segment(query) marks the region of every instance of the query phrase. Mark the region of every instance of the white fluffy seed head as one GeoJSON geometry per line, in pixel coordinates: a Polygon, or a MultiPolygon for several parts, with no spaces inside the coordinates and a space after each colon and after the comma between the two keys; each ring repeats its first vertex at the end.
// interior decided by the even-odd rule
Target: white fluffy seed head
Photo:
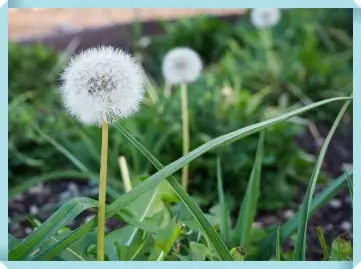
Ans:
{"type": "Polygon", "coordinates": [[[281,11],[277,8],[256,8],[251,10],[251,21],[253,25],[257,28],[263,28],[272,27],[276,25],[279,21],[281,16],[281,11]]]}
{"type": "Polygon", "coordinates": [[[129,54],[119,49],[101,46],[102,47],[93,48],[86,50],[72,58],[61,77],[62,79],[61,91],[63,102],[69,113],[84,124],[101,126],[102,122],[111,123],[118,119],[127,117],[137,111],[144,94],[142,69],[129,54]]]}
{"type": "Polygon", "coordinates": [[[166,54],[163,60],[163,64],[162,68],[164,77],[168,82],[172,84],[189,83],[194,81],[200,76],[203,66],[202,61],[197,53],[193,50],[189,48],[185,47],[180,47],[173,49],[166,54]]]}

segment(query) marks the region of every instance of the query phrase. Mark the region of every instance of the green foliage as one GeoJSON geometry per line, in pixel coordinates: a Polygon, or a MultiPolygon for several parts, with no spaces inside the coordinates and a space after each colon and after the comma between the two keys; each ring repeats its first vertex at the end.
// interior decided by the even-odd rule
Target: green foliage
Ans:
{"type": "MultiPolygon", "coordinates": [[[[186,155],[163,168],[159,162],[139,143],[128,133],[123,132],[131,142],[158,168],[162,169],[135,187],[127,193],[121,196],[108,206],[106,210],[106,218],[109,218],[122,212],[128,205],[128,209],[133,203],[138,203],[145,194],[160,187],[164,180],[193,160],[210,150],[217,147],[228,144],[275,125],[307,111],[313,108],[335,101],[345,100],[347,98],[335,98],[322,101],[259,123],[248,126],[214,139],[204,144],[186,155]]],[[[10,250],[9,259],[14,260],[29,258],[32,260],[46,260],[53,259],[58,260],[60,256],[65,251],[73,250],[73,244],[77,244],[78,240],[90,235],[92,230],[96,227],[96,219],[94,218],[74,231],[43,251],[37,248],[45,244],[49,239],[54,240],[53,236],[60,230],[62,226],[86,209],[94,207],[94,202],[88,198],[75,198],[64,205],[43,224],[39,226],[36,230],[10,250]],[[38,253],[32,254],[32,250],[37,250],[38,253]]],[[[168,180],[173,188],[202,227],[204,232],[204,243],[194,243],[189,231],[186,238],[189,243],[187,248],[189,253],[186,257],[178,255],[180,259],[203,260],[217,260],[217,255],[222,260],[232,260],[236,253],[224,253],[222,249],[222,243],[217,236],[212,238],[213,230],[204,229],[200,220],[204,214],[195,211],[192,205],[193,201],[187,194],[182,194],[182,188],[176,189],[179,183],[168,180]],[[214,248],[210,248],[211,243],[214,248]]],[[[158,260],[164,259],[164,254],[168,253],[174,243],[180,235],[181,230],[181,226],[175,227],[173,221],[167,222],[174,226],[169,227],[168,224],[159,237],[156,237],[156,245],[150,258],[158,260]]],[[[317,205],[310,205],[308,214],[312,215],[314,207],[326,202],[329,197],[321,192],[315,200],[317,205]]],[[[123,252],[129,250],[127,246],[120,247],[116,243],[118,256],[122,259],[124,258],[123,252]]],[[[256,158],[255,171],[259,170],[260,159],[263,151],[259,150],[256,158]]],[[[295,216],[290,220],[293,222],[298,221],[295,216]]],[[[263,147],[263,140],[261,139],[260,149],[263,147]]],[[[143,206],[141,216],[145,216],[143,206]]],[[[250,187],[247,192],[254,191],[250,187]]],[[[152,206],[155,200],[150,200],[152,206]]],[[[181,217],[178,219],[185,224],[181,217]]],[[[138,249],[135,254],[140,253],[138,249]]],[[[164,209],[161,213],[167,212],[164,209]]],[[[250,184],[254,184],[251,179],[250,184]]],[[[169,191],[164,192],[169,195],[169,191]]],[[[80,250],[84,251],[83,246],[80,250]]],[[[345,107],[342,108],[344,113],[345,107]]],[[[341,250],[340,246],[337,250],[341,250]]],[[[139,226],[132,223],[132,225],[139,226]]]]}
{"type": "Polygon", "coordinates": [[[332,242],[331,249],[331,260],[336,261],[348,261],[352,260],[353,255],[352,244],[349,239],[347,235],[343,235],[338,237],[332,242]]]}
{"type": "MultiPolygon", "coordinates": [[[[352,13],[352,9],[341,9],[336,11],[328,9],[303,9],[301,13],[299,9],[283,11],[280,23],[270,30],[260,31],[250,24],[248,14],[240,17],[233,27],[220,19],[209,16],[203,16],[190,20],[178,21],[164,26],[166,34],[154,37],[150,45],[149,52],[150,57],[145,56],[144,62],[149,64],[150,68],[159,66],[165,52],[176,46],[188,46],[196,50],[205,62],[216,65],[215,79],[219,75],[223,81],[227,78],[234,85],[242,84],[252,92],[256,92],[265,87],[271,87],[271,94],[266,101],[272,105],[276,105],[281,95],[293,101],[301,101],[305,104],[331,97],[348,95],[352,89],[352,45],[352,13]]],[[[318,111],[316,119],[332,121],[338,111],[337,107],[331,107],[326,111],[318,111]]]]}
{"type": "MultiPolygon", "coordinates": [[[[212,69],[205,72],[203,79],[189,86],[189,93],[191,148],[194,148],[218,136],[244,126],[258,122],[268,116],[278,115],[290,109],[273,106],[265,107],[262,103],[270,93],[270,89],[265,89],[256,94],[252,94],[245,88],[233,87],[214,81],[214,72],[222,72],[212,69]]],[[[23,153],[40,159],[41,165],[37,166],[26,165],[29,175],[33,176],[52,170],[60,170],[69,165],[37,131],[33,124],[39,126],[41,130],[63,145],[87,167],[93,167],[92,173],[96,174],[99,166],[100,139],[101,133],[97,127],[83,127],[71,119],[60,109],[54,111],[54,107],[59,100],[58,92],[54,89],[48,94],[32,99],[27,105],[23,104],[13,111],[29,116],[28,112],[22,112],[22,108],[26,107],[39,117],[44,114],[40,114],[32,102],[38,102],[48,111],[45,124],[37,120],[28,124],[26,130],[31,132],[31,137],[18,130],[11,129],[10,134],[14,134],[14,142],[23,153]],[[47,98],[53,102],[46,103],[42,98],[47,98]],[[24,141],[26,149],[19,142],[24,141]],[[56,124],[52,123],[51,119],[56,119],[56,124]],[[47,165],[43,165],[46,158],[47,165]]],[[[271,128],[265,142],[263,183],[261,189],[262,201],[258,204],[261,209],[279,209],[286,203],[291,205],[299,183],[305,181],[310,171],[311,158],[294,143],[294,137],[304,129],[293,123],[286,122],[271,128]],[[275,191],[269,192],[270,187],[275,191]]],[[[164,163],[168,163],[182,155],[180,94],[176,86],[170,98],[165,97],[158,91],[158,103],[143,105],[142,110],[130,119],[122,121],[122,125],[144,144],[164,163]]],[[[225,192],[233,197],[244,194],[248,177],[253,165],[253,155],[257,146],[257,136],[252,136],[245,139],[244,143],[239,143],[214,150],[190,166],[190,191],[202,197],[206,205],[217,197],[217,176],[213,161],[217,156],[226,161],[222,166],[225,192]]],[[[124,142],[124,139],[110,131],[110,145],[108,174],[110,179],[109,184],[120,190],[119,184],[112,180],[119,177],[118,157],[122,155],[126,156],[131,175],[149,174],[155,171],[132,146],[124,142]]],[[[13,175],[10,179],[11,184],[28,175],[11,163],[10,170],[21,174],[13,175]]],[[[17,123],[18,117],[10,121],[10,126],[17,125],[22,128],[23,123],[17,123]]],[[[11,162],[19,161],[11,157],[11,162]]]]}
{"type": "Polygon", "coordinates": [[[66,133],[68,124],[71,120],[65,117],[61,109],[60,97],[54,80],[49,77],[51,71],[57,65],[59,53],[42,45],[24,46],[10,42],[8,55],[9,61],[9,106],[8,110],[9,124],[9,184],[13,187],[16,183],[23,182],[28,176],[37,176],[45,172],[49,172],[58,167],[64,168],[67,163],[65,159],[54,152],[54,148],[41,138],[34,128],[37,124],[43,131],[56,138],[60,137],[66,133]]]}
{"type": "MultiPolygon", "coordinates": [[[[352,86],[352,39],[349,27],[349,11],[305,10],[301,12],[294,10],[282,12],[281,23],[269,31],[258,31],[249,23],[247,14],[233,27],[214,17],[201,16],[193,20],[188,19],[165,25],[166,35],[155,37],[143,59],[158,80],[160,76],[160,62],[165,52],[176,46],[188,46],[198,51],[207,65],[200,79],[188,86],[191,147],[191,152],[182,157],[180,90],[173,86],[171,97],[166,97],[158,85],[148,85],[149,92],[140,111],[130,118],[112,125],[109,132],[108,197],[110,203],[107,207],[106,217],[119,219],[124,226],[108,233],[105,239],[106,259],[111,261],[124,260],[182,260],[186,261],[233,260],[292,260],[294,255],[299,259],[304,259],[307,220],[341,190],[348,186],[352,196],[353,186],[347,174],[333,181],[313,198],[313,190],[316,183],[324,183],[319,175],[322,162],[332,131],[322,149],[311,178],[313,159],[295,143],[295,139],[305,128],[289,120],[294,117],[305,116],[318,120],[333,120],[340,109],[340,101],[346,101],[352,86]],[[252,226],[258,211],[296,207],[295,199],[298,188],[310,180],[304,206],[289,220],[280,226],[257,229],[252,226]],[[125,156],[129,166],[133,189],[125,194],[121,184],[118,157],[125,156]],[[178,184],[176,172],[190,162],[190,195],[178,184]],[[295,251],[282,251],[282,244],[297,231],[298,226],[299,230],[295,251]],[[331,20],[331,14],[337,13],[337,18],[331,20]]],[[[40,45],[26,46],[9,43],[9,168],[10,198],[36,184],[68,177],[97,181],[100,161],[101,131],[96,127],[84,127],[65,114],[61,106],[56,75],[60,62],[58,52],[40,45]]],[[[66,203],[43,223],[31,219],[36,230],[23,240],[9,236],[9,260],[96,260],[95,218],[73,231],[63,226],[84,211],[96,209],[96,200],[78,197],[66,203]]],[[[330,260],[352,260],[352,244],[346,236],[340,236],[330,246],[330,260]]],[[[325,254],[328,245],[322,240],[322,246],[325,254]]]]}

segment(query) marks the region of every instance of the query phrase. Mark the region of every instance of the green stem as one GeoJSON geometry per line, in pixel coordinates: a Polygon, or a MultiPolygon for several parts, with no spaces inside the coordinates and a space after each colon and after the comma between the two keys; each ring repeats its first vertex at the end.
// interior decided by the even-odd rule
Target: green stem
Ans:
{"type": "Polygon", "coordinates": [[[281,261],[281,240],[280,229],[280,225],[277,229],[277,237],[276,252],[276,259],[277,261],[281,261]]]}
{"type": "Polygon", "coordinates": [[[272,32],[268,29],[263,29],[261,30],[260,31],[261,41],[263,42],[265,51],[267,64],[270,71],[273,75],[273,78],[276,80],[278,76],[279,72],[279,68],[275,54],[272,47],[273,45],[273,41],[272,32]]]}
{"type": "Polygon", "coordinates": [[[319,240],[320,243],[323,251],[324,256],[324,260],[327,261],[331,260],[330,259],[329,252],[327,246],[322,229],[321,227],[317,227],[317,229],[316,227],[317,233],[319,240]]]}
{"type": "Polygon", "coordinates": [[[99,184],[98,217],[97,243],[97,261],[104,261],[104,244],[105,222],[106,196],[106,189],[107,167],[108,143],[108,124],[105,122],[103,122],[102,127],[102,144],[101,157],[100,180],[99,184]]]}
{"type": "MultiPolygon", "coordinates": [[[[183,139],[183,156],[189,153],[189,125],[188,108],[188,104],[187,87],[186,83],[182,83],[181,86],[181,91],[182,109],[183,139]]],[[[182,170],[182,174],[181,181],[182,187],[187,191],[188,186],[189,166],[185,165],[182,170]]]]}

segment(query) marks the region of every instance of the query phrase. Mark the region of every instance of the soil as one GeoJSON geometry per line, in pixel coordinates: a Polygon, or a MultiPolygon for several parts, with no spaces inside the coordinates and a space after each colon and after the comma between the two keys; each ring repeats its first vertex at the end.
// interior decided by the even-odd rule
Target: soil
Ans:
{"type": "MultiPolygon", "coordinates": [[[[86,181],[81,181],[63,180],[33,187],[27,192],[17,197],[9,202],[9,218],[13,221],[9,226],[9,232],[18,238],[26,237],[33,229],[25,217],[26,216],[34,217],[44,222],[57,208],[61,204],[73,197],[80,196],[86,196],[96,198],[96,186],[86,181]]],[[[307,260],[322,260],[322,253],[316,231],[316,227],[321,226],[324,233],[326,242],[330,245],[337,236],[347,233],[352,241],[352,206],[350,196],[346,189],[336,197],[326,206],[316,214],[309,220],[308,229],[307,243],[309,247],[307,253],[307,260]]],[[[352,123],[346,119],[341,130],[336,133],[331,142],[324,161],[323,170],[332,178],[336,178],[342,174],[344,164],[352,165],[353,160],[352,129],[352,123]]],[[[261,213],[258,217],[254,225],[260,227],[264,227],[275,224],[282,223],[293,215],[294,211],[290,209],[273,212],[261,213]]],[[[297,143],[309,153],[317,155],[320,146],[309,132],[306,132],[297,139],[297,143]]],[[[96,215],[93,210],[87,210],[68,225],[72,230],[90,219],[96,215]]],[[[322,137],[326,137],[330,128],[328,124],[317,124],[317,127],[322,137]]],[[[112,219],[107,222],[107,230],[110,231],[122,225],[118,220],[112,219]]],[[[301,189],[298,199],[301,205],[305,190],[301,189]]],[[[284,245],[284,251],[292,249],[292,244],[289,242],[284,245]]]]}
{"type": "MultiPolygon", "coordinates": [[[[351,242],[353,238],[353,229],[352,202],[348,190],[344,190],[335,197],[324,207],[316,213],[313,217],[309,219],[307,241],[308,248],[307,255],[307,260],[323,260],[323,253],[315,230],[319,225],[322,229],[328,246],[331,246],[333,240],[342,235],[347,234],[351,242]]],[[[342,126],[334,135],[329,146],[324,160],[322,169],[331,178],[336,178],[343,174],[345,166],[348,167],[353,165],[353,142],[352,123],[349,115],[345,115],[342,126]]],[[[256,225],[263,227],[274,224],[282,223],[288,220],[295,212],[290,209],[280,211],[263,213],[258,216],[256,225]]],[[[297,138],[297,143],[307,152],[316,156],[318,155],[321,144],[314,139],[313,135],[307,130],[304,134],[297,138]]],[[[326,123],[321,123],[316,126],[322,138],[326,137],[330,129],[330,125],[326,123]]],[[[304,195],[306,188],[299,191],[298,204],[302,204],[304,195]]],[[[284,247],[285,251],[293,249],[293,243],[287,242],[284,247]]],[[[316,193],[321,190],[320,186],[316,186],[316,193]]]]}

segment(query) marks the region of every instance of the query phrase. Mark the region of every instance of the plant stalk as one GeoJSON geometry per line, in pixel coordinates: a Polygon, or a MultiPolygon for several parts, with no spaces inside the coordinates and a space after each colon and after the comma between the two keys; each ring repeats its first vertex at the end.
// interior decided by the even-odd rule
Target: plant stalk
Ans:
{"type": "MultiPolygon", "coordinates": [[[[182,109],[183,139],[183,156],[189,153],[189,125],[188,108],[188,104],[187,87],[186,83],[182,83],[181,86],[181,93],[182,109]]],[[[188,186],[189,166],[185,164],[182,169],[181,186],[187,191],[188,186]]]]}
{"type": "Polygon", "coordinates": [[[103,122],[102,127],[102,143],[101,156],[100,179],[99,185],[98,214],[98,219],[97,242],[97,261],[104,261],[104,247],[105,225],[105,220],[106,198],[106,189],[107,169],[108,147],[108,123],[103,122]]]}
{"type": "Polygon", "coordinates": [[[275,81],[277,81],[277,80],[279,73],[279,67],[276,56],[273,50],[273,41],[272,32],[268,29],[262,29],[260,32],[262,42],[263,42],[264,47],[266,56],[266,60],[269,70],[272,74],[275,81]]]}

